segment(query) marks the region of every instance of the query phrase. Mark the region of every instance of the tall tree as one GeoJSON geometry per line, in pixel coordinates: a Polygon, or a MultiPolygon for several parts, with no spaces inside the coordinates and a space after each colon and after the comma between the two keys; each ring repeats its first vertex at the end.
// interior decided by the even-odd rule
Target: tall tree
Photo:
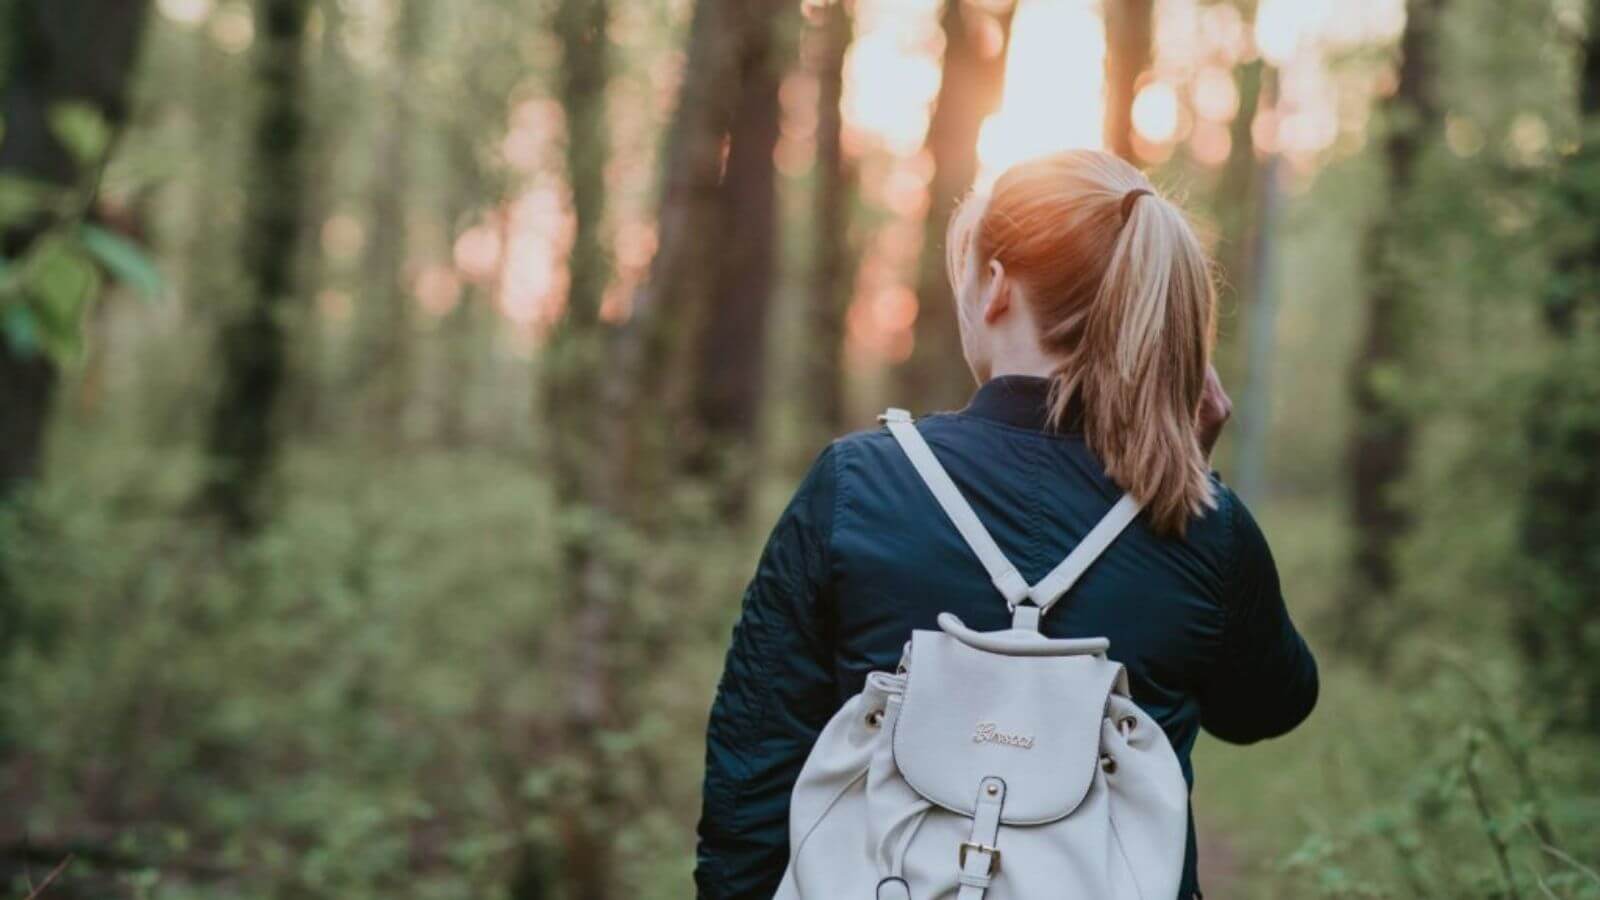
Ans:
{"type": "MultiPolygon", "coordinates": [[[[724,152],[742,89],[747,48],[771,23],[769,0],[757,3],[740,0],[696,0],[690,27],[688,56],[666,144],[655,254],[644,282],[634,295],[628,319],[614,343],[610,371],[601,388],[601,403],[612,412],[612,422],[634,422],[619,439],[614,456],[617,480],[634,484],[633,497],[651,493],[639,486],[657,481],[665,472],[649,465],[650,459],[678,459],[658,445],[670,437],[639,425],[643,420],[631,413],[647,406],[679,412],[685,408],[696,369],[692,356],[698,348],[699,322],[710,306],[706,299],[717,293],[723,247],[706,235],[722,235],[724,152]]],[[[677,420],[678,415],[652,416],[653,421],[677,420]]]]}
{"type": "Polygon", "coordinates": [[[566,122],[566,168],[575,223],[566,307],[544,351],[543,389],[552,481],[558,492],[561,561],[572,636],[565,644],[570,655],[560,670],[570,675],[560,736],[562,754],[580,763],[571,768],[574,784],[564,785],[558,794],[569,799],[558,812],[564,879],[573,897],[601,900],[611,894],[611,806],[601,734],[616,723],[617,699],[611,655],[618,591],[615,561],[606,551],[605,538],[624,523],[616,521],[618,494],[605,458],[608,452],[607,411],[594,402],[594,386],[603,381],[610,335],[599,310],[611,267],[603,229],[609,147],[605,99],[610,75],[608,0],[561,0],[553,26],[564,53],[558,91],[566,122]]]}
{"type": "Polygon", "coordinates": [[[855,200],[855,171],[844,149],[842,105],[845,60],[853,35],[852,0],[835,0],[821,9],[819,21],[812,36],[810,60],[818,82],[817,145],[809,315],[810,329],[805,371],[810,424],[821,438],[834,436],[846,429],[843,363],[846,315],[856,269],[850,238],[851,213],[855,200]]]}
{"type": "Polygon", "coordinates": [[[1345,649],[1364,653],[1377,665],[1384,663],[1386,642],[1380,639],[1378,613],[1393,596],[1397,581],[1395,553],[1411,522],[1397,491],[1410,469],[1416,424],[1401,391],[1414,356],[1411,339],[1416,329],[1414,297],[1417,287],[1408,275],[1402,255],[1411,222],[1408,216],[1419,159],[1441,131],[1443,111],[1437,94],[1439,35],[1444,0],[1409,0],[1401,43],[1398,87],[1387,103],[1379,213],[1373,217],[1365,236],[1366,322],[1352,370],[1353,421],[1348,449],[1348,488],[1353,540],[1352,585],[1340,612],[1338,640],[1345,649]]]}
{"type": "Polygon", "coordinates": [[[1278,231],[1282,201],[1282,162],[1275,152],[1262,161],[1256,198],[1256,220],[1246,278],[1244,380],[1241,395],[1236,458],[1237,482],[1240,494],[1250,501],[1259,502],[1266,492],[1267,449],[1270,427],[1278,300],[1276,280],[1278,231]]]}
{"type": "Polygon", "coordinates": [[[412,183],[413,149],[419,138],[416,127],[417,68],[422,58],[428,4],[421,0],[399,0],[393,31],[394,57],[383,75],[384,97],[389,117],[380,139],[378,159],[370,186],[370,239],[364,263],[364,298],[360,332],[363,348],[358,360],[359,382],[366,388],[374,416],[391,439],[403,436],[406,407],[413,386],[412,329],[412,301],[405,270],[408,255],[407,198],[412,183]]]}
{"type": "MultiPolygon", "coordinates": [[[[347,126],[366,99],[357,88],[356,74],[348,52],[348,12],[338,0],[313,0],[321,27],[315,31],[316,55],[305,88],[310,104],[304,150],[306,185],[300,241],[297,256],[300,290],[307,297],[331,283],[337,272],[321,249],[323,227],[338,207],[341,199],[340,187],[348,178],[353,142],[347,126]]],[[[334,418],[329,397],[326,318],[313,312],[303,317],[288,363],[293,371],[286,404],[293,429],[298,433],[322,432],[334,418]]],[[[203,242],[215,243],[219,238],[211,236],[203,242]]]]}
{"type": "MultiPolygon", "coordinates": [[[[1248,499],[1258,499],[1264,489],[1266,449],[1270,427],[1271,364],[1276,312],[1272,269],[1277,241],[1276,220],[1280,204],[1281,161],[1273,148],[1258,148],[1253,131],[1262,110],[1275,104],[1277,71],[1258,58],[1236,66],[1235,80],[1241,104],[1230,128],[1230,151],[1218,187],[1216,206],[1220,240],[1217,254],[1225,288],[1232,291],[1223,295],[1239,312],[1227,318],[1243,323],[1242,330],[1224,332],[1216,357],[1226,383],[1242,384],[1237,428],[1234,432],[1236,488],[1248,499]]],[[[1245,12],[1253,16],[1253,4],[1245,12]]]]}
{"type": "Polygon", "coordinates": [[[1568,720],[1600,733],[1600,638],[1593,625],[1600,617],[1600,554],[1595,548],[1600,531],[1600,333],[1600,196],[1600,0],[1590,0],[1577,90],[1581,136],[1576,152],[1566,157],[1556,181],[1555,213],[1562,222],[1544,232],[1554,237],[1554,275],[1544,297],[1543,324],[1551,348],[1525,413],[1530,473],[1522,503],[1521,547],[1528,572],[1526,602],[1517,606],[1517,635],[1537,683],[1568,720]]]}
{"type": "MultiPolygon", "coordinates": [[[[0,9],[8,20],[4,93],[0,100],[0,177],[23,179],[85,194],[71,206],[86,210],[93,201],[94,166],[102,162],[107,148],[97,148],[100,161],[84,159],[64,140],[54,120],[67,104],[82,104],[95,111],[113,131],[127,122],[127,98],[146,11],[145,0],[14,0],[0,9]]],[[[20,348],[0,334],[0,500],[38,473],[47,421],[58,380],[57,368],[46,356],[20,348]]],[[[28,252],[36,240],[55,224],[55,214],[42,209],[37,214],[0,223],[0,259],[16,260],[28,252]]]]}
{"type": "MultiPolygon", "coordinates": [[[[486,297],[478,284],[463,284],[456,306],[447,314],[440,330],[444,351],[441,393],[443,404],[436,425],[437,437],[448,445],[466,444],[473,424],[474,388],[486,347],[485,337],[486,297]]],[[[453,236],[468,225],[468,216],[477,211],[489,189],[489,176],[479,162],[474,135],[465,124],[459,123],[452,130],[445,150],[452,175],[449,196],[448,235],[453,236]]]]}
{"type": "MultiPolygon", "coordinates": [[[[1234,79],[1239,99],[1239,108],[1230,126],[1230,149],[1217,186],[1217,214],[1219,233],[1218,262],[1227,282],[1242,290],[1247,285],[1252,258],[1252,241],[1256,223],[1263,165],[1254,136],[1254,126],[1267,95],[1273,90],[1274,75],[1260,58],[1235,66],[1234,79]]],[[[1249,302],[1242,292],[1238,299],[1242,303],[1249,302]]],[[[1224,369],[1224,376],[1235,374],[1224,369]]]]}
{"type": "Polygon", "coordinates": [[[279,444],[278,421],[286,384],[287,318],[293,307],[296,278],[295,257],[304,215],[302,156],[305,128],[304,45],[310,0],[264,0],[258,6],[258,35],[254,64],[259,97],[250,163],[245,230],[242,249],[246,296],[221,333],[222,384],[212,413],[209,443],[212,467],[203,495],[206,505],[237,533],[249,533],[262,525],[279,444]]]}
{"type": "Polygon", "coordinates": [[[723,512],[738,516],[748,494],[765,372],[766,324],[775,288],[780,240],[775,152],[780,134],[780,86],[790,67],[790,17],[784,13],[795,8],[789,0],[766,0],[750,5],[766,8],[743,44],[739,64],[741,86],[729,128],[727,159],[718,198],[718,257],[713,288],[699,314],[690,412],[695,432],[689,436],[691,471],[718,477],[723,512]]]}
{"type": "Polygon", "coordinates": [[[1007,44],[1016,4],[1008,2],[998,8],[966,0],[947,0],[942,17],[945,45],[942,79],[925,141],[935,163],[917,281],[918,313],[915,323],[913,352],[900,373],[904,402],[924,407],[947,407],[961,403],[971,391],[971,381],[960,362],[962,356],[953,296],[945,271],[944,243],[946,226],[958,198],[970,188],[978,172],[977,138],[980,125],[997,108],[1003,93],[1007,44]]]}
{"type": "Polygon", "coordinates": [[[1105,142],[1108,150],[1137,165],[1139,160],[1135,149],[1132,110],[1141,78],[1151,63],[1154,9],[1152,0],[1105,0],[1104,17],[1106,36],[1106,91],[1105,142]]]}

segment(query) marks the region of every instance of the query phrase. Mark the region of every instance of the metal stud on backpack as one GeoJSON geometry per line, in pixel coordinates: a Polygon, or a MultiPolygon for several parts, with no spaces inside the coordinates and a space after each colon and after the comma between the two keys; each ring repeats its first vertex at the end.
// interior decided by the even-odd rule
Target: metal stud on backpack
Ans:
{"type": "Polygon", "coordinates": [[[1031,587],[1005,557],[944,471],[904,410],[890,410],[882,418],[1013,610],[1013,628],[997,632],[974,632],[949,613],[939,616],[940,631],[914,631],[899,672],[875,672],[821,733],[795,786],[790,812],[790,861],[776,897],[780,900],[834,900],[871,897],[877,900],[1036,900],[1065,896],[1115,900],[1165,900],[1177,896],[1185,850],[1187,789],[1175,754],[1161,729],[1132,701],[1122,665],[1108,659],[1106,639],[1052,640],[1037,630],[1041,617],[1138,515],[1139,504],[1125,495],[1055,570],[1031,587]]]}

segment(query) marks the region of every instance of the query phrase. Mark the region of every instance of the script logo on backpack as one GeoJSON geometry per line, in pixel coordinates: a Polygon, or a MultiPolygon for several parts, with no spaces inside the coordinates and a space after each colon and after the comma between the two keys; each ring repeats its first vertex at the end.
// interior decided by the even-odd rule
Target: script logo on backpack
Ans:
{"type": "Polygon", "coordinates": [[[1033,737],[1007,733],[999,731],[996,722],[979,722],[975,728],[973,739],[974,743],[992,743],[1006,745],[1025,749],[1032,749],[1034,742],[1033,737]]]}

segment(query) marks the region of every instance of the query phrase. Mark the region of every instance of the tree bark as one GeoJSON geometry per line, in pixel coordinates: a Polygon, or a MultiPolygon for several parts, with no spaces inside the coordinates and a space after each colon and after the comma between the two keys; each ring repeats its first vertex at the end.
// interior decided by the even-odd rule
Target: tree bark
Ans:
{"type": "MultiPolygon", "coordinates": [[[[85,103],[99,112],[113,129],[121,128],[128,116],[128,92],[141,39],[146,8],[145,0],[13,0],[9,7],[10,49],[13,55],[0,104],[0,173],[68,188],[86,187],[88,173],[50,127],[50,112],[62,103],[85,103]]],[[[17,350],[0,337],[0,501],[39,475],[46,427],[59,376],[53,364],[42,356],[17,350]]],[[[42,217],[0,231],[0,257],[18,259],[52,222],[42,217]]]]}
{"type": "Polygon", "coordinates": [[[237,535],[253,533],[265,520],[280,438],[277,427],[286,381],[287,338],[285,321],[295,301],[296,250],[304,220],[302,155],[306,124],[304,117],[304,43],[310,0],[265,0],[260,4],[255,69],[261,100],[256,116],[242,253],[247,296],[221,334],[222,383],[212,415],[209,443],[212,467],[202,500],[237,535]]]}
{"type": "MultiPolygon", "coordinates": [[[[693,435],[683,433],[683,423],[693,422],[689,412],[700,320],[718,286],[722,247],[705,236],[723,234],[722,180],[728,136],[743,85],[742,61],[752,40],[768,25],[769,3],[744,0],[696,0],[690,29],[688,57],[666,145],[656,251],[646,278],[634,295],[626,322],[612,343],[612,370],[601,387],[601,402],[615,423],[629,422],[614,445],[614,476],[631,497],[651,496],[673,466],[683,463],[682,445],[693,446],[693,435]]],[[[656,510],[634,509],[636,524],[660,515],[656,510]]]]}
{"type": "Polygon", "coordinates": [[[600,735],[617,721],[617,690],[611,666],[616,606],[620,599],[615,555],[609,553],[607,538],[624,523],[617,521],[619,495],[611,478],[606,410],[594,404],[594,389],[607,378],[609,329],[599,313],[611,266],[603,231],[609,146],[606,117],[606,94],[610,73],[607,0],[562,0],[553,26],[564,52],[559,91],[567,129],[566,166],[575,225],[566,308],[545,349],[543,380],[547,442],[558,505],[561,564],[571,635],[563,671],[569,674],[560,738],[562,755],[574,761],[572,784],[562,785],[558,829],[563,879],[570,897],[597,900],[611,896],[612,802],[600,735]]]}
{"type": "Polygon", "coordinates": [[[719,504],[724,515],[737,519],[745,508],[760,421],[759,410],[765,382],[766,326],[775,288],[780,240],[775,150],[780,134],[780,87],[789,63],[787,0],[768,2],[763,20],[746,38],[741,56],[741,87],[728,134],[728,152],[718,200],[718,261],[714,286],[700,315],[691,410],[694,432],[690,437],[689,472],[719,481],[719,504]]]}
{"type": "Polygon", "coordinates": [[[1106,58],[1106,89],[1105,144],[1110,151],[1136,165],[1140,162],[1135,147],[1132,109],[1139,87],[1139,80],[1151,63],[1154,12],[1152,0],[1105,0],[1106,58]]]}
{"type": "MultiPolygon", "coordinates": [[[[445,346],[440,400],[443,405],[437,423],[437,439],[449,446],[463,446],[468,443],[475,424],[476,390],[482,360],[490,353],[484,325],[489,297],[478,285],[467,283],[462,286],[456,307],[448,313],[440,329],[440,338],[445,346]]],[[[446,148],[450,168],[453,174],[447,234],[453,238],[466,221],[466,216],[476,210],[489,189],[488,179],[477,158],[472,133],[463,126],[456,126],[446,148]]]]}
{"type": "MultiPolygon", "coordinates": [[[[1217,215],[1222,240],[1216,255],[1227,283],[1241,287],[1249,283],[1256,215],[1258,210],[1262,165],[1254,139],[1253,126],[1264,100],[1268,102],[1274,78],[1260,59],[1237,65],[1234,78],[1240,100],[1240,107],[1230,127],[1230,151],[1219,180],[1217,215]]],[[[1241,306],[1249,300],[1242,293],[1238,298],[1241,306]]],[[[1223,376],[1237,374],[1224,369],[1223,376]]]]}
{"type": "MultiPolygon", "coordinates": [[[[336,267],[330,267],[321,247],[323,226],[338,206],[339,186],[347,179],[346,160],[351,146],[344,126],[356,113],[358,103],[365,101],[355,85],[351,62],[346,53],[347,23],[345,10],[338,2],[322,2],[317,6],[322,18],[317,54],[306,86],[310,107],[305,149],[306,193],[297,257],[299,293],[310,300],[325,286],[336,267]]],[[[311,308],[298,325],[289,362],[293,373],[285,403],[290,426],[296,434],[320,434],[337,418],[329,396],[331,359],[325,317],[311,308]]]]}
{"type": "Polygon", "coordinates": [[[1258,503],[1266,496],[1268,438],[1270,433],[1274,359],[1276,344],[1277,295],[1276,274],[1278,230],[1281,208],[1281,159],[1273,153],[1260,163],[1254,232],[1248,270],[1244,373],[1237,437],[1236,469],[1239,494],[1249,502],[1258,503]]]}
{"type": "Polygon", "coordinates": [[[957,200],[971,187],[978,173],[977,136],[983,121],[996,110],[1002,96],[1010,28],[1016,5],[1008,3],[997,14],[967,0],[947,0],[941,21],[946,40],[942,79],[925,141],[935,163],[929,191],[929,206],[917,279],[918,306],[912,354],[901,371],[902,402],[922,408],[944,408],[964,403],[974,386],[963,361],[953,294],[946,273],[944,250],[946,227],[957,200]]]}
{"type": "MultiPolygon", "coordinates": [[[[1592,224],[1585,234],[1555,251],[1553,277],[1544,297],[1543,322],[1552,348],[1524,416],[1531,472],[1522,502],[1521,543],[1528,588],[1516,610],[1515,633],[1536,685],[1552,700],[1561,720],[1600,734],[1600,645],[1592,625],[1600,616],[1600,555],[1595,552],[1595,536],[1600,534],[1600,415],[1600,334],[1594,331],[1600,317],[1600,232],[1592,224]]],[[[1596,177],[1600,172],[1600,0],[1591,0],[1578,89],[1581,140],[1577,151],[1565,160],[1557,183],[1556,214],[1593,224],[1600,206],[1596,177]]]]}
{"type": "Polygon", "coordinates": [[[809,417],[819,439],[825,440],[845,431],[844,348],[846,336],[846,315],[853,291],[855,259],[850,240],[856,178],[853,162],[846,157],[842,140],[843,124],[842,109],[844,60],[853,38],[853,13],[846,0],[839,0],[825,7],[815,37],[813,66],[818,80],[818,116],[812,265],[809,348],[806,359],[809,417]]]}
{"type": "Polygon", "coordinates": [[[364,263],[364,284],[370,294],[362,300],[360,371],[358,380],[375,419],[389,440],[403,440],[408,402],[414,381],[411,296],[406,279],[409,231],[406,220],[406,202],[412,183],[412,147],[416,139],[415,80],[427,29],[427,6],[424,0],[400,0],[394,29],[395,57],[385,79],[389,121],[382,136],[378,163],[371,186],[371,239],[364,263]]]}
{"type": "Polygon", "coordinates": [[[1271,303],[1270,258],[1276,240],[1267,219],[1277,212],[1278,157],[1272,153],[1262,154],[1256,145],[1252,128],[1262,108],[1272,106],[1277,74],[1258,58],[1235,67],[1235,81],[1241,102],[1230,128],[1231,148],[1219,181],[1216,206],[1220,243],[1216,254],[1222,274],[1222,298],[1235,312],[1221,318],[1242,323],[1243,328],[1221,331],[1213,359],[1225,383],[1242,385],[1238,427],[1231,442],[1236,484],[1242,496],[1259,498],[1264,476],[1268,382],[1258,366],[1271,357],[1271,345],[1259,342],[1256,333],[1258,316],[1270,327],[1273,311],[1257,308],[1262,302],[1271,303]],[[1244,396],[1254,391],[1263,406],[1255,411],[1247,410],[1244,396]]]}
{"type": "Polygon", "coordinates": [[[1402,39],[1398,90],[1389,103],[1389,131],[1384,143],[1385,183],[1380,198],[1382,208],[1370,224],[1363,247],[1367,274],[1366,325],[1352,369],[1353,424],[1348,450],[1348,485],[1353,543],[1351,592],[1341,612],[1337,640],[1345,650],[1362,654],[1379,668],[1385,663],[1388,640],[1378,618],[1383,607],[1392,601],[1398,581],[1394,554],[1410,528],[1411,518],[1397,493],[1410,469],[1416,425],[1400,391],[1413,358],[1414,304],[1415,285],[1409,283],[1400,255],[1408,229],[1407,216],[1418,158],[1440,131],[1443,113],[1437,96],[1439,24],[1445,0],[1411,0],[1402,39]]]}

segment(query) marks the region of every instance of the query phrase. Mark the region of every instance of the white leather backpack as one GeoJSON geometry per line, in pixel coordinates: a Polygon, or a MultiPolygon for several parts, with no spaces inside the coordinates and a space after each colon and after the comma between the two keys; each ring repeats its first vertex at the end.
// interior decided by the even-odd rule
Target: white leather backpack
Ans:
{"type": "Polygon", "coordinates": [[[1159,726],[1131,700],[1124,667],[1106,657],[1106,638],[1053,640],[1038,633],[1041,618],[1139,513],[1139,503],[1125,495],[1056,569],[1033,587],[1010,564],[936,459],[905,411],[890,409],[882,418],[933,494],[985,567],[1014,614],[1011,630],[974,632],[949,613],[939,616],[940,631],[914,631],[897,673],[875,672],[823,730],[796,783],[790,815],[791,857],[777,900],[1057,900],[1061,898],[1171,900],[1177,896],[1185,853],[1187,789],[1175,754],[1159,726]]]}

